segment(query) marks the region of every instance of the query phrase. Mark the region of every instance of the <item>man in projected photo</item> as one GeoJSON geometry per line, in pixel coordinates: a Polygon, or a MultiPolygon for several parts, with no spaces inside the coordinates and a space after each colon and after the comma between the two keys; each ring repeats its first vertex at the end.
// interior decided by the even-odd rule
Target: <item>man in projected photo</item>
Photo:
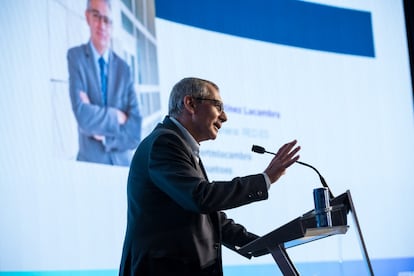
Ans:
{"type": "Polygon", "coordinates": [[[209,181],[199,156],[199,142],[215,139],[222,125],[227,119],[217,85],[209,81],[196,78],[185,78],[178,82],[172,89],[169,100],[169,115],[140,143],[131,163],[127,187],[128,207],[128,220],[119,275],[175,275],[179,276],[210,275],[222,275],[221,245],[233,248],[244,245],[258,237],[227,217],[223,210],[237,207],[268,198],[268,188],[284,174],[286,169],[299,159],[298,152],[301,148],[293,141],[282,146],[263,173],[241,177],[237,177],[230,181],[209,181]]]}
{"type": "Polygon", "coordinates": [[[123,166],[129,166],[132,155],[132,150],[136,148],[140,140],[141,120],[134,83],[128,65],[110,49],[110,43],[112,30],[111,5],[109,0],[88,0],[85,14],[87,23],[90,29],[90,39],[88,43],[69,49],[67,54],[69,73],[69,87],[72,106],[78,125],[78,136],[79,148],[76,160],[123,166]]]}

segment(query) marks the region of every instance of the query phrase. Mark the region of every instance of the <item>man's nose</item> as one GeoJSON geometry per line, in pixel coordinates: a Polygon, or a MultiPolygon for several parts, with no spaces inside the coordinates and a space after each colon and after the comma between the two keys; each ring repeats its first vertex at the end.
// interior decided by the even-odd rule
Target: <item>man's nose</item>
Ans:
{"type": "Polygon", "coordinates": [[[219,118],[221,121],[222,122],[226,122],[228,118],[227,119],[227,115],[224,110],[223,110],[220,115],[219,118]]]}

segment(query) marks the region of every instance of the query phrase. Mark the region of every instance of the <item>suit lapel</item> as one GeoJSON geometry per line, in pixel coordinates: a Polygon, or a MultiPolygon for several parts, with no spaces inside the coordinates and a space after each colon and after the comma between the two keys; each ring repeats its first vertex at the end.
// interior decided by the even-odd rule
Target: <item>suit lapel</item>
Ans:
{"type": "Polygon", "coordinates": [[[200,157],[199,160],[198,164],[206,180],[208,181],[208,178],[204,167],[202,161],[200,157]]]}
{"type": "Polygon", "coordinates": [[[89,74],[91,74],[92,82],[90,85],[92,86],[92,89],[89,89],[87,92],[90,99],[100,99],[99,102],[102,106],[103,105],[102,96],[101,98],[100,78],[99,73],[97,70],[94,59],[94,56],[92,52],[91,45],[88,43],[84,45],[85,55],[86,56],[85,61],[87,63],[87,67],[85,68],[92,68],[92,70],[89,70],[89,74]]]}
{"type": "Polygon", "coordinates": [[[112,99],[113,93],[110,92],[115,91],[114,86],[115,85],[114,80],[114,74],[115,74],[117,69],[116,68],[117,66],[116,61],[114,58],[112,51],[110,50],[108,58],[108,62],[107,81],[107,101],[108,107],[110,104],[112,99]]]}
{"type": "Polygon", "coordinates": [[[196,169],[200,172],[200,176],[201,174],[208,182],[208,178],[204,167],[199,156],[195,156],[195,154],[193,153],[191,148],[187,143],[185,139],[184,135],[181,131],[171,120],[168,116],[164,118],[163,124],[164,126],[178,133],[185,143],[187,147],[188,152],[190,152],[192,156],[192,159],[196,169]]]}

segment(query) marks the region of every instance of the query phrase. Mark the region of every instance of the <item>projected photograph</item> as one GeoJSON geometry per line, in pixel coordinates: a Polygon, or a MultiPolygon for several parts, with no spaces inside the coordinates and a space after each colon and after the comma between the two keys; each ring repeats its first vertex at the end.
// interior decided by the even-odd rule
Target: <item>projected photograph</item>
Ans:
{"type": "MultiPolygon", "coordinates": [[[[3,147],[0,156],[0,276],[119,275],[122,256],[127,233],[140,205],[131,200],[131,193],[151,195],[140,199],[152,206],[139,222],[153,222],[154,214],[166,217],[170,227],[160,227],[146,234],[165,237],[160,247],[178,251],[182,231],[176,218],[204,217],[196,231],[186,231],[196,237],[207,232],[212,238],[200,241],[195,237],[189,244],[208,248],[205,260],[194,253],[192,266],[205,268],[218,264],[224,276],[311,275],[354,275],[399,276],[414,275],[414,247],[412,205],[414,170],[414,110],[412,70],[412,13],[407,0],[254,0],[75,0],[4,1],[0,10],[1,42],[0,81],[2,85],[0,143],[3,147]],[[175,84],[188,77],[212,81],[212,97],[192,100],[221,118],[213,123],[215,139],[198,141],[190,130],[186,138],[193,142],[187,149],[193,165],[203,172],[200,188],[226,185],[237,192],[219,194],[221,208],[199,209],[195,188],[186,188],[186,203],[181,205],[173,187],[167,191],[154,184],[164,174],[161,170],[145,179],[151,159],[146,154],[130,161],[139,145],[153,146],[143,142],[160,122],[171,121],[186,135],[185,127],[169,119],[169,98],[175,84]],[[264,173],[282,145],[295,139],[300,147],[298,162],[293,162],[274,183],[268,183],[264,173]],[[205,231],[209,219],[218,225],[231,221],[247,229],[249,238],[234,246],[220,239],[223,232],[205,231]],[[248,194],[239,180],[252,175],[261,180],[261,191],[248,194]],[[132,180],[148,179],[149,190],[132,187],[132,180]],[[227,196],[240,196],[242,204],[228,205],[227,196]],[[152,195],[161,198],[155,207],[152,195]]],[[[164,168],[175,180],[194,171],[185,166],[175,169],[175,157],[164,168]]],[[[156,155],[174,154],[177,147],[162,142],[156,155]]],[[[179,253],[173,261],[184,261],[179,253]]],[[[166,253],[156,249],[154,255],[166,253]]]]}
{"type": "Polygon", "coordinates": [[[128,167],[134,151],[143,137],[151,130],[159,119],[161,102],[160,98],[155,26],[155,11],[154,1],[125,1],[121,3],[108,1],[109,5],[85,1],[67,7],[51,3],[50,22],[54,22],[59,13],[65,13],[66,22],[59,24],[50,24],[51,37],[49,43],[53,50],[50,59],[56,61],[51,72],[51,88],[53,115],[56,121],[54,126],[55,132],[54,136],[57,155],[65,159],[128,167]],[[101,55],[103,59],[102,69],[99,60],[101,55]],[[66,53],[56,60],[57,54],[66,53]]]}

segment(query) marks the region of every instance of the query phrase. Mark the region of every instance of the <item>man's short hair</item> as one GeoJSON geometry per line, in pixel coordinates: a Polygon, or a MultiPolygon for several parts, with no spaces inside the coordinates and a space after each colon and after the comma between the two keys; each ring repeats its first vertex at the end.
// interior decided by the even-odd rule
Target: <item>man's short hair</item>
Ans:
{"type": "Polygon", "coordinates": [[[204,98],[209,97],[213,92],[209,89],[212,87],[219,90],[218,86],[214,83],[210,81],[198,78],[193,77],[189,77],[181,80],[173,86],[169,99],[169,109],[168,114],[173,117],[180,115],[184,109],[184,100],[183,102],[185,96],[191,96],[195,98],[204,98]]]}
{"type": "MultiPolygon", "coordinates": [[[[111,0],[102,0],[100,1],[104,1],[111,11],[111,0]]],[[[87,0],[87,9],[88,11],[91,7],[91,0],[87,0]]]]}

